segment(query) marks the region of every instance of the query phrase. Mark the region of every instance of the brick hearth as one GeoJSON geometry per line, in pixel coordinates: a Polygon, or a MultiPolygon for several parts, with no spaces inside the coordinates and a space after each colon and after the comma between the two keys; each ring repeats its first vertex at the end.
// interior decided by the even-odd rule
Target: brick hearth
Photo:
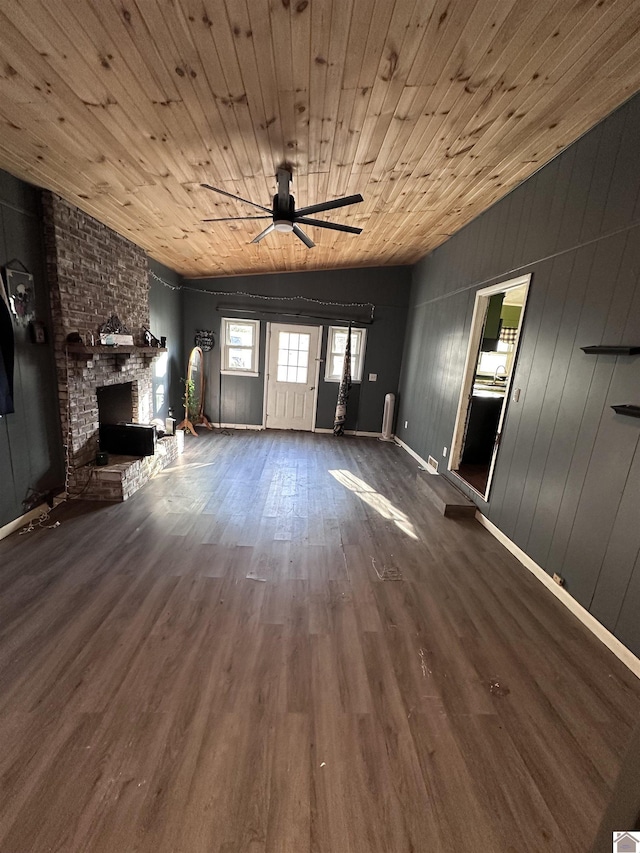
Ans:
{"type": "Polygon", "coordinates": [[[78,469],[76,476],[76,487],[86,496],[96,500],[115,501],[125,501],[150,479],[169,464],[176,460],[178,453],[177,436],[168,436],[158,441],[155,455],[137,458],[126,456],[111,455],[109,465],[105,466],[88,465],[78,469]]]}

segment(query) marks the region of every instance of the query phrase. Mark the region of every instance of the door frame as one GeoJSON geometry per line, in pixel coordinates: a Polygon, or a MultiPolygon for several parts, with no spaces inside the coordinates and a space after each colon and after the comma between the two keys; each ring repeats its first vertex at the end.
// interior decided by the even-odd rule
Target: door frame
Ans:
{"type": "Polygon", "coordinates": [[[516,370],[521,336],[532,275],[528,273],[476,291],[464,370],[447,469],[484,500],[488,501],[505,419],[511,393],[511,389],[516,370]],[[456,470],[460,464],[466,436],[466,430],[483,329],[490,298],[496,294],[506,292],[522,286],[526,287],[515,344],[513,365],[505,386],[505,394],[498,425],[485,493],[482,494],[464,479],[456,470]]]}
{"type": "Polygon", "coordinates": [[[321,356],[324,327],[320,325],[311,324],[268,321],[266,327],[265,366],[263,392],[263,411],[262,428],[267,429],[267,418],[268,390],[271,348],[272,326],[305,326],[318,330],[318,336],[317,351],[315,359],[316,368],[315,373],[315,380],[313,404],[313,412],[311,432],[316,432],[317,414],[317,408],[319,391],[320,371],[322,361],[321,356]]]}

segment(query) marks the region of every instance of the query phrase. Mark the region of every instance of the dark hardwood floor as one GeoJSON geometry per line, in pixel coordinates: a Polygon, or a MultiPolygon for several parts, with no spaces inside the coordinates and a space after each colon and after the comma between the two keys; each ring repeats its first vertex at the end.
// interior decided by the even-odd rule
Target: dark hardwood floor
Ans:
{"type": "Polygon", "coordinates": [[[185,456],[123,505],[71,502],[55,511],[61,526],[0,541],[0,853],[131,853],[412,853],[588,850],[640,708],[640,682],[476,522],[440,517],[416,489],[416,463],[398,447],[370,440],[305,434],[236,432],[188,438],[185,456]]]}

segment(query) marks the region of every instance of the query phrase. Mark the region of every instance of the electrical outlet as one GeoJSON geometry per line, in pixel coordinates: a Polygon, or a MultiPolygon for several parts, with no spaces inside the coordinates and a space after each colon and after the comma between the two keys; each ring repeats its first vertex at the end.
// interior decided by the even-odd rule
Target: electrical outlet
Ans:
{"type": "Polygon", "coordinates": [[[408,421],[405,421],[404,424],[404,428],[407,429],[408,427],[408,421]]]}
{"type": "Polygon", "coordinates": [[[443,457],[446,457],[448,448],[445,445],[443,448],[443,457]]]}
{"type": "Polygon", "coordinates": [[[369,381],[372,382],[376,382],[377,380],[377,373],[370,373],[369,376],[369,381]]]}
{"type": "Polygon", "coordinates": [[[558,585],[562,587],[565,583],[565,581],[563,577],[556,573],[554,573],[553,576],[553,581],[558,585]]]}

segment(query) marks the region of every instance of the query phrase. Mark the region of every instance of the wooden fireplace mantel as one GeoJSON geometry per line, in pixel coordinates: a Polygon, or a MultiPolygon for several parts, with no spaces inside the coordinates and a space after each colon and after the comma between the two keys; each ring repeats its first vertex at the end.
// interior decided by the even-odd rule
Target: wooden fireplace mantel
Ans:
{"type": "Polygon", "coordinates": [[[65,349],[70,355],[93,358],[94,355],[100,354],[120,356],[128,357],[135,354],[140,354],[146,357],[151,357],[168,352],[167,348],[129,345],[111,345],[113,346],[101,345],[67,344],[65,349]]]}
{"type": "Polygon", "coordinates": [[[142,355],[146,367],[156,356],[169,351],[165,348],[129,345],[100,345],[66,344],[67,357],[84,360],[88,363],[92,362],[95,357],[103,356],[110,356],[115,358],[115,369],[123,373],[127,368],[127,364],[131,356],[142,355]]]}

